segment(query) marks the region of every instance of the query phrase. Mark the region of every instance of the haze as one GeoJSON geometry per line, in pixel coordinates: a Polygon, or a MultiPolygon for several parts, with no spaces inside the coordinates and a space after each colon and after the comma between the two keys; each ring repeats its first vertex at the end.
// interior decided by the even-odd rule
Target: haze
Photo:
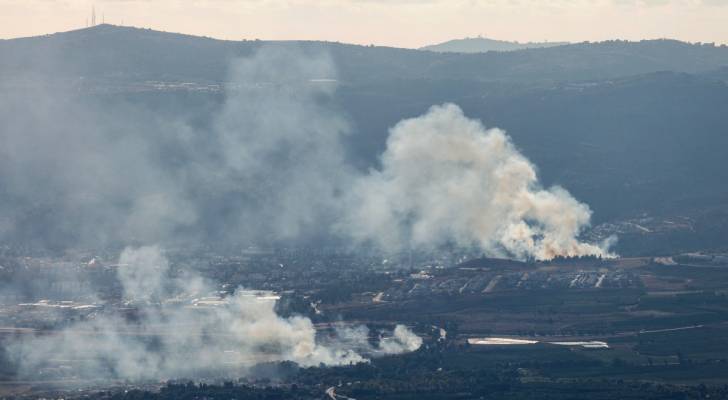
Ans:
{"type": "Polygon", "coordinates": [[[0,400],[65,399],[69,400],[278,399],[282,400],[641,399],[728,399],[728,26],[727,0],[0,0],[0,400]]]}
{"type": "Polygon", "coordinates": [[[610,39],[637,40],[655,38],[673,38],[686,41],[726,43],[728,35],[728,0],[391,0],[194,0],[1,0],[0,5],[0,38],[23,37],[70,30],[84,27],[89,19],[92,5],[96,7],[98,22],[149,28],[232,40],[251,39],[286,40],[320,40],[405,47],[419,47],[460,37],[481,35],[498,39],[523,41],[598,41],[610,39]]]}

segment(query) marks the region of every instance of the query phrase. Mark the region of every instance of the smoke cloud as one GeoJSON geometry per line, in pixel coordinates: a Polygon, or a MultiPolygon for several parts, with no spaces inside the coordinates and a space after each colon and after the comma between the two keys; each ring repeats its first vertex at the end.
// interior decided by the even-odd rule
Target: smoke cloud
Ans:
{"type": "MultiPolygon", "coordinates": [[[[97,96],[83,97],[45,86],[0,98],[0,115],[5,116],[0,133],[0,239],[56,248],[160,243],[163,247],[190,243],[269,244],[284,241],[320,244],[322,238],[395,251],[456,246],[509,257],[547,259],[557,256],[609,255],[607,247],[579,241],[580,232],[589,224],[591,210],[560,187],[541,188],[534,166],[519,152],[501,129],[486,129],[477,121],[468,119],[456,105],[435,106],[422,116],[400,122],[391,131],[379,168],[359,172],[347,161],[342,139],[352,131],[335,101],[336,71],[329,56],[280,47],[262,49],[251,57],[233,62],[220,104],[201,104],[200,115],[181,117],[175,112],[152,111],[142,104],[97,96]]],[[[117,273],[125,304],[107,308],[62,330],[13,343],[10,350],[28,376],[54,360],[70,361],[79,376],[138,380],[243,373],[251,366],[264,361],[293,361],[303,366],[364,363],[369,354],[396,354],[419,349],[423,340],[402,325],[372,346],[367,327],[339,328],[332,339],[321,341],[311,320],[302,316],[279,317],[273,302],[241,289],[226,295],[192,272],[182,277],[170,277],[170,264],[159,247],[127,247],[120,255],[117,273]]]]}
{"type": "Polygon", "coordinates": [[[100,314],[93,318],[73,324],[59,332],[41,335],[11,344],[9,353],[19,361],[21,376],[35,377],[46,366],[61,362],[72,365],[74,377],[85,379],[124,379],[137,381],[155,379],[240,376],[246,374],[249,368],[261,362],[292,361],[302,366],[341,365],[367,362],[366,354],[397,354],[418,349],[423,341],[404,326],[397,326],[389,339],[383,339],[379,347],[372,347],[367,340],[367,327],[342,328],[338,334],[322,343],[311,320],[300,315],[282,319],[274,310],[275,301],[268,297],[255,295],[241,288],[228,296],[220,297],[214,286],[199,277],[187,276],[183,279],[169,278],[169,263],[158,247],[125,248],[119,260],[118,275],[128,307],[135,312],[134,319],[114,311],[100,314]]]}
{"type": "MultiPolygon", "coordinates": [[[[232,67],[231,75],[234,79],[222,111],[216,120],[213,128],[218,136],[216,151],[220,150],[224,165],[222,169],[225,179],[213,192],[223,192],[231,187],[241,188],[237,217],[240,226],[250,226],[247,237],[264,235],[273,240],[301,239],[307,236],[314,236],[331,223],[339,204],[335,199],[350,183],[353,171],[346,161],[341,139],[351,131],[347,121],[333,103],[336,86],[336,73],[333,62],[326,54],[305,54],[288,48],[262,48],[253,58],[239,60],[232,67]]],[[[220,169],[211,174],[208,168],[201,173],[206,177],[220,175],[220,169]]]]}
{"type": "Polygon", "coordinates": [[[485,129],[479,121],[468,119],[455,104],[432,107],[424,116],[402,121],[391,130],[386,149],[381,158],[382,167],[357,180],[350,196],[350,211],[345,225],[356,240],[373,242],[383,248],[393,250],[405,248],[423,249],[446,245],[480,249],[486,253],[525,258],[550,259],[556,256],[608,255],[607,250],[597,245],[580,242],[577,235],[589,224],[591,212],[588,206],[579,202],[561,187],[543,189],[539,186],[535,167],[519,153],[506,134],[500,129],[485,129]]]}
{"type": "Polygon", "coordinates": [[[366,173],[357,170],[348,162],[342,138],[352,133],[344,113],[335,105],[337,71],[329,55],[287,46],[264,47],[250,57],[236,60],[231,65],[220,105],[209,99],[196,107],[179,107],[195,111],[187,117],[159,106],[149,108],[142,102],[118,100],[124,96],[80,95],[47,85],[0,99],[0,114],[6,117],[0,132],[0,193],[0,238],[55,248],[159,243],[168,246],[194,243],[223,245],[293,243],[318,245],[324,241],[370,243],[388,252],[406,249],[432,249],[445,244],[474,248],[489,254],[526,258],[548,259],[560,255],[607,255],[606,247],[578,241],[579,232],[589,224],[591,210],[558,187],[540,189],[534,166],[518,152],[505,133],[497,129],[486,130],[479,122],[467,119],[456,105],[437,106],[419,118],[403,121],[392,129],[379,168],[366,173]]]}
{"type": "Polygon", "coordinates": [[[402,325],[397,325],[394,330],[393,335],[389,340],[383,340],[380,344],[380,350],[387,354],[398,354],[415,351],[420,348],[423,342],[421,338],[415,334],[406,327],[402,325]]]}
{"type": "Polygon", "coordinates": [[[346,120],[332,103],[337,74],[328,55],[294,48],[265,47],[250,57],[232,61],[222,94],[179,96],[151,91],[135,95],[84,93],[83,81],[61,86],[42,84],[9,92],[0,98],[0,116],[4,121],[0,131],[0,239],[46,249],[77,247],[96,248],[112,245],[156,243],[176,245],[220,243],[224,245],[257,244],[268,245],[277,241],[317,238],[330,223],[338,203],[332,199],[348,185],[351,174],[339,139],[350,131],[346,120]]]}

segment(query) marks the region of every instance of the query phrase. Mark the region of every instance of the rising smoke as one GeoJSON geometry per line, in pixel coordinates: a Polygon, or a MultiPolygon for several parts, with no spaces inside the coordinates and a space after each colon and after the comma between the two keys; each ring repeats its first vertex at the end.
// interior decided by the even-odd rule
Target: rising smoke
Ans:
{"type": "Polygon", "coordinates": [[[158,247],[126,248],[119,259],[118,276],[129,308],[135,310],[135,317],[122,316],[117,312],[99,313],[93,318],[75,323],[59,332],[41,335],[11,344],[10,352],[19,364],[21,376],[36,376],[44,365],[62,360],[75,366],[74,375],[83,378],[142,380],[155,379],[240,376],[260,362],[292,361],[302,366],[345,365],[367,361],[366,355],[396,354],[418,350],[423,340],[400,324],[376,346],[369,344],[367,327],[342,328],[334,337],[321,344],[311,319],[301,316],[282,318],[275,313],[273,300],[254,296],[241,289],[227,297],[204,303],[194,300],[216,294],[214,285],[197,276],[187,276],[183,279],[169,278],[169,263],[158,247]]]}
{"type": "Polygon", "coordinates": [[[281,48],[263,48],[253,58],[238,60],[232,67],[230,93],[213,127],[217,139],[215,151],[220,151],[224,166],[211,175],[209,167],[202,171],[203,178],[223,174],[225,178],[213,192],[220,193],[237,187],[242,193],[236,217],[240,226],[248,226],[247,237],[265,235],[274,240],[298,239],[317,234],[320,226],[328,226],[338,210],[337,195],[349,185],[353,172],[344,159],[345,152],[340,139],[351,131],[347,121],[331,104],[336,86],[336,71],[330,58],[325,54],[310,55],[281,48]]]}
{"type": "Polygon", "coordinates": [[[108,245],[158,243],[173,245],[195,243],[254,244],[269,245],[277,241],[318,236],[330,222],[338,203],[332,197],[345,190],[350,174],[339,139],[350,131],[345,118],[331,105],[336,81],[335,69],[327,55],[286,48],[263,48],[252,57],[232,61],[221,104],[212,96],[189,104],[163,93],[145,93],[131,97],[94,93],[78,95],[75,87],[38,86],[0,97],[0,144],[0,237],[5,241],[19,241],[42,248],[64,249],[70,247],[100,248],[108,245]]]}
{"type": "MultiPolygon", "coordinates": [[[[0,196],[0,234],[3,240],[39,240],[39,246],[60,247],[139,243],[169,245],[223,241],[238,243],[316,240],[321,237],[374,246],[388,252],[456,246],[509,257],[547,259],[557,256],[608,255],[607,247],[579,241],[579,234],[589,223],[591,211],[562,188],[540,188],[534,166],[518,152],[503,131],[484,128],[479,122],[466,118],[455,104],[434,107],[421,117],[403,121],[392,129],[379,169],[359,172],[347,162],[342,138],[352,131],[334,102],[336,73],[329,56],[279,48],[263,48],[253,57],[233,62],[223,103],[210,122],[202,123],[173,114],[158,114],[133,103],[109,103],[79,98],[47,88],[0,100],[0,113],[7,117],[0,132],[0,196]]],[[[367,327],[339,329],[334,339],[321,343],[311,320],[300,316],[282,318],[275,313],[273,302],[250,297],[241,289],[210,306],[195,306],[191,299],[214,292],[214,287],[198,276],[170,279],[168,261],[157,247],[127,248],[120,256],[117,274],[130,309],[136,310],[133,319],[111,311],[72,325],[56,334],[44,335],[13,344],[11,350],[27,375],[50,359],[72,360],[83,357],[87,375],[125,379],[162,378],[240,372],[258,362],[288,360],[303,365],[338,365],[365,361],[366,354],[391,354],[417,350],[423,341],[401,325],[374,346],[369,343],[367,327]]]]}
{"type": "Polygon", "coordinates": [[[487,130],[477,121],[466,118],[460,108],[452,104],[432,107],[424,116],[400,122],[391,130],[386,149],[381,158],[382,168],[358,179],[351,194],[349,214],[344,225],[356,240],[374,242],[382,248],[396,250],[404,248],[425,249],[451,244],[465,248],[477,248],[487,253],[522,258],[550,259],[556,256],[608,255],[606,249],[597,245],[580,242],[577,235],[589,224],[591,212],[588,206],[577,201],[565,190],[559,187],[541,189],[534,166],[520,154],[503,131],[498,129],[487,130]]]}
{"type": "Polygon", "coordinates": [[[106,245],[160,243],[166,246],[191,243],[268,244],[284,241],[315,244],[323,240],[373,244],[386,251],[436,248],[442,245],[455,245],[509,257],[547,259],[560,255],[608,255],[605,246],[579,242],[578,235],[589,223],[591,211],[560,188],[541,189],[534,166],[520,154],[502,130],[485,130],[479,122],[466,118],[456,105],[435,106],[423,116],[401,122],[392,129],[379,168],[363,174],[348,163],[343,138],[352,132],[343,113],[336,108],[335,94],[337,73],[328,55],[287,47],[264,47],[251,57],[232,62],[222,104],[200,107],[210,122],[195,123],[201,116],[179,117],[179,111],[153,113],[148,107],[131,102],[106,101],[104,97],[74,96],[62,91],[45,88],[0,99],[0,114],[7,117],[0,134],[4,146],[0,147],[0,234],[4,240],[19,240],[51,247],[80,246],[94,248],[106,245]]]}

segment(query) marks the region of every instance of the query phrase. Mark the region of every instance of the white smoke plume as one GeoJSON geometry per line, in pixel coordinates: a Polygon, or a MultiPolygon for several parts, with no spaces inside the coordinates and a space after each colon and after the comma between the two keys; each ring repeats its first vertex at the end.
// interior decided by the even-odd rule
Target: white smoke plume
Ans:
{"type": "Polygon", "coordinates": [[[349,348],[355,348],[368,354],[387,355],[393,355],[416,351],[423,345],[423,339],[413,332],[405,325],[398,324],[393,331],[389,332],[380,333],[379,341],[376,346],[372,346],[369,342],[370,332],[369,328],[364,325],[359,325],[354,327],[348,326],[341,326],[336,329],[337,335],[337,340],[349,348]]]}
{"type": "Polygon", "coordinates": [[[359,352],[394,354],[417,350],[422,340],[404,326],[396,326],[391,340],[383,341],[379,349],[372,348],[367,341],[367,327],[342,329],[339,336],[322,343],[317,339],[316,330],[311,320],[302,316],[283,318],[276,314],[273,300],[257,298],[240,289],[228,297],[203,303],[191,300],[215,293],[214,287],[198,277],[171,279],[168,275],[169,263],[157,246],[125,249],[119,260],[118,275],[123,291],[123,297],[135,307],[137,317],[130,319],[113,312],[75,323],[58,332],[41,335],[12,344],[9,351],[20,361],[20,375],[34,377],[46,365],[60,362],[74,366],[73,373],[82,378],[139,380],[211,376],[240,376],[257,363],[279,361],[292,361],[302,366],[345,365],[367,361],[366,355],[359,352]]]}
{"type": "Polygon", "coordinates": [[[119,258],[119,267],[117,270],[117,275],[122,285],[125,297],[129,299],[144,301],[158,300],[163,297],[165,288],[163,285],[165,277],[168,272],[169,266],[168,262],[158,247],[154,246],[147,246],[139,248],[126,248],[121,254],[119,258]]]}
{"type": "MultiPolygon", "coordinates": [[[[0,231],[5,237],[24,238],[46,237],[46,243],[102,245],[122,243],[189,243],[201,238],[207,243],[220,239],[237,243],[299,239],[334,232],[359,244],[370,243],[384,250],[433,249],[444,245],[478,249],[488,254],[547,260],[556,256],[609,255],[607,247],[579,241],[579,234],[589,223],[591,210],[560,187],[541,188],[534,166],[520,154],[502,130],[485,128],[477,121],[466,118],[456,105],[435,106],[424,116],[399,122],[392,130],[379,168],[363,174],[349,165],[340,139],[350,131],[346,119],[333,105],[336,71],[328,56],[280,49],[262,49],[255,56],[233,63],[224,102],[211,125],[202,128],[131,105],[119,110],[90,100],[66,99],[66,93],[36,93],[26,98],[0,97],[0,113],[11,116],[0,130],[0,187],[6,200],[0,206],[0,231]]],[[[336,338],[321,343],[310,319],[299,316],[283,318],[275,313],[273,302],[254,298],[241,289],[219,300],[194,303],[193,298],[214,297],[215,287],[194,275],[171,280],[169,263],[158,247],[125,249],[119,260],[118,275],[130,317],[111,310],[97,313],[95,318],[75,322],[63,330],[13,344],[12,348],[25,374],[33,374],[51,360],[72,362],[79,374],[126,379],[193,377],[220,372],[232,375],[262,361],[293,361],[301,365],[339,365],[366,361],[366,353],[400,353],[418,349],[423,341],[405,327],[398,326],[375,347],[369,344],[367,327],[340,330],[336,338]]]]}
{"type": "Polygon", "coordinates": [[[534,166],[518,152],[502,130],[485,130],[479,122],[467,119],[455,104],[435,107],[422,117],[404,121],[392,128],[380,169],[362,174],[347,161],[343,138],[352,133],[346,117],[336,108],[336,69],[331,57],[318,51],[291,46],[263,47],[251,56],[232,61],[221,104],[206,105],[210,110],[188,120],[174,112],[163,113],[117,97],[83,96],[48,88],[0,97],[0,117],[5,121],[0,129],[0,228],[0,239],[57,248],[159,243],[169,247],[192,243],[233,245],[290,242],[319,245],[323,240],[341,239],[372,243],[385,250],[432,249],[446,244],[474,248],[493,255],[545,259],[560,255],[607,255],[605,247],[581,242],[576,238],[589,222],[591,211],[561,188],[540,189],[534,166]],[[195,124],[190,120],[207,118],[209,123],[195,124]]]}
{"type": "Polygon", "coordinates": [[[332,101],[337,85],[337,73],[332,61],[326,53],[309,54],[289,48],[263,47],[252,57],[235,61],[231,68],[227,100],[213,127],[217,137],[215,152],[220,150],[224,164],[220,170],[212,170],[208,167],[199,172],[204,176],[220,176],[223,188],[215,188],[216,193],[234,187],[244,192],[236,199],[239,225],[249,227],[248,236],[267,235],[275,240],[297,239],[318,233],[318,229],[328,226],[338,204],[335,197],[351,182],[352,168],[345,162],[345,152],[340,139],[351,130],[343,113],[335,111],[332,101]]]}
{"type": "Polygon", "coordinates": [[[385,249],[430,248],[445,245],[482,249],[485,253],[523,258],[550,259],[556,256],[609,255],[606,248],[578,241],[579,234],[589,223],[591,212],[588,206],[578,201],[560,187],[540,188],[535,168],[515,147],[505,133],[498,129],[485,129],[479,121],[468,119],[456,104],[434,106],[423,116],[402,121],[391,129],[386,150],[381,157],[382,167],[357,180],[350,198],[350,214],[343,226],[356,240],[372,242],[385,249]]]}
{"type": "Polygon", "coordinates": [[[415,334],[404,325],[397,325],[394,330],[392,337],[381,341],[379,346],[382,352],[386,354],[398,354],[415,351],[420,348],[423,342],[422,338],[415,334]]]}
{"type": "Polygon", "coordinates": [[[193,96],[200,104],[188,105],[177,97],[157,99],[165,93],[145,93],[128,101],[124,95],[110,96],[78,92],[74,88],[34,87],[0,96],[0,196],[0,241],[31,243],[41,248],[96,248],[132,244],[159,243],[168,246],[193,243],[230,245],[251,244],[269,245],[281,241],[315,237],[327,228],[338,203],[334,199],[350,182],[351,174],[340,139],[350,131],[346,118],[333,106],[337,77],[333,62],[326,54],[316,50],[274,46],[261,48],[250,56],[232,60],[219,96],[193,96]]]}

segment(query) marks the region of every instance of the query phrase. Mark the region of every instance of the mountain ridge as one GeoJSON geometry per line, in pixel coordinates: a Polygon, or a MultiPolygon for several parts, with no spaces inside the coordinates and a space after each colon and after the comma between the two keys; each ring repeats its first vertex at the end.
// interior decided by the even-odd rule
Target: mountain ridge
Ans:
{"type": "Polygon", "coordinates": [[[296,47],[299,51],[328,53],[338,66],[341,80],[349,82],[396,79],[441,79],[526,82],[597,80],[662,71],[671,71],[693,73],[715,70],[728,65],[728,47],[692,44],[671,40],[655,40],[636,42],[613,41],[596,43],[578,43],[553,47],[528,49],[511,52],[464,53],[442,53],[390,47],[353,45],[335,42],[307,41],[265,41],[259,40],[231,41],[131,27],[106,25],[49,35],[0,41],[0,79],[23,76],[43,76],[58,79],[75,79],[79,77],[142,80],[165,80],[224,81],[231,60],[248,56],[262,46],[296,47]]]}
{"type": "MultiPolygon", "coordinates": [[[[457,103],[468,117],[480,120],[485,126],[504,128],[520,151],[537,166],[543,186],[561,185],[594,209],[594,224],[648,214],[670,216],[686,214],[704,215],[704,210],[714,206],[720,211],[728,192],[728,174],[724,159],[728,142],[725,106],[728,102],[728,48],[666,40],[634,42],[615,41],[479,54],[439,53],[418,50],[307,41],[228,41],[142,29],[106,25],[93,28],[39,37],[0,41],[0,113],[9,136],[22,136],[24,131],[13,132],[8,126],[32,126],[35,122],[29,110],[66,101],[105,105],[104,110],[124,110],[130,119],[182,121],[203,134],[213,123],[225,98],[230,66],[266,45],[329,57],[338,70],[335,106],[352,125],[352,134],[344,137],[346,158],[363,171],[376,166],[386,145],[388,129],[403,119],[419,116],[434,104],[457,103]],[[180,85],[154,84],[179,81],[180,85]]],[[[716,239],[728,229],[721,218],[701,218],[706,227],[695,229],[716,239]]],[[[41,235],[46,223],[28,223],[27,239],[41,235]]],[[[168,149],[161,161],[171,163],[182,155],[168,149]]],[[[683,235],[677,239],[659,239],[656,243],[683,243],[683,235]]]]}
{"type": "Polygon", "coordinates": [[[482,53],[492,51],[514,51],[535,48],[543,48],[567,45],[572,44],[569,42],[532,42],[522,43],[515,41],[510,41],[500,40],[483,37],[454,39],[443,42],[422,47],[418,50],[438,52],[469,53],[482,53]]]}

